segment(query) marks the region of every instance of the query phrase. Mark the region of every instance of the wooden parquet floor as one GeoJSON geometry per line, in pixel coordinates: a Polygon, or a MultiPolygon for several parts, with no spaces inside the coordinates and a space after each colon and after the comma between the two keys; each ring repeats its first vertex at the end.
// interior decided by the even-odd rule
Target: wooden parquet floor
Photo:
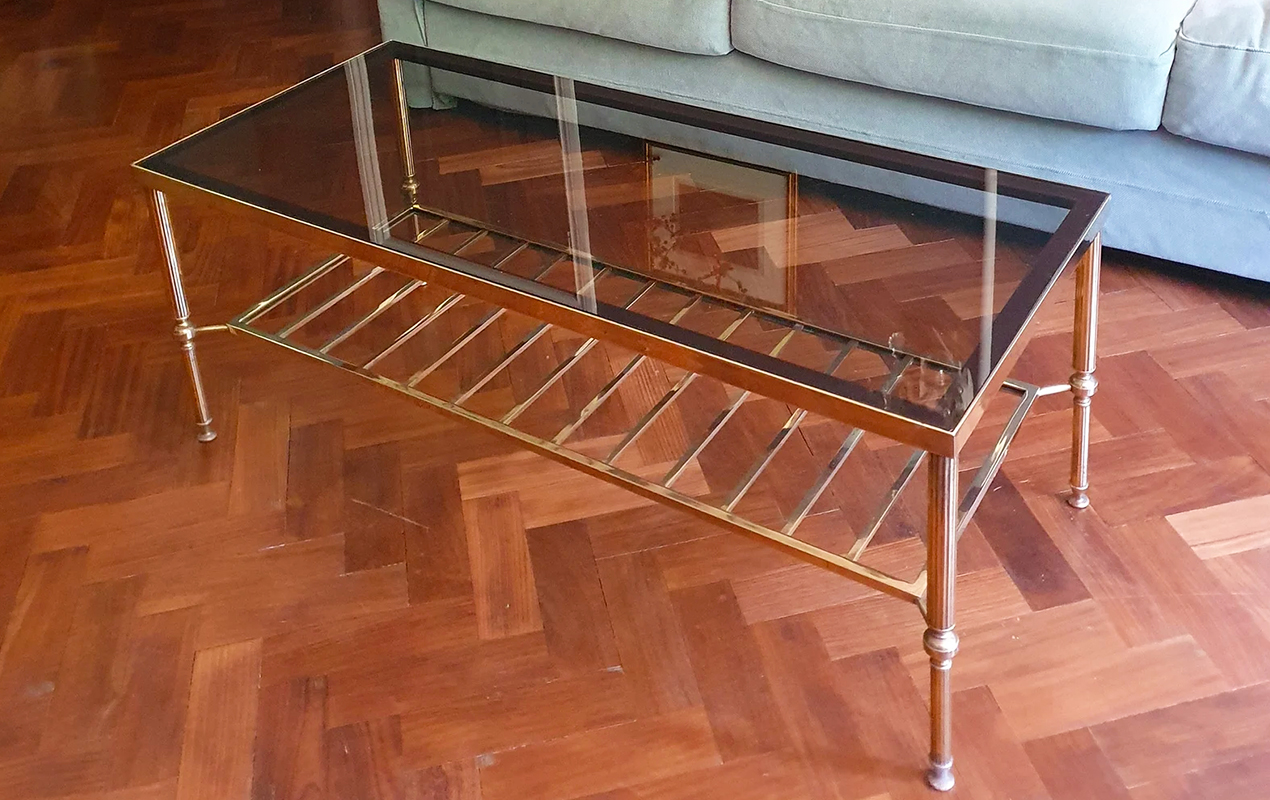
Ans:
{"type": "MultiPolygon", "coordinates": [[[[378,36],[371,2],[21,0],[0,6],[0,727],[0,799],[517,800],[731,798],[923,798],[926,721],[921,621],[909,605],[872,595],[760,545],[607,487],[314,365],[226,335],[200,340],[220,439],[198,445],[144,197],[127,174],[130,160],[371,44],[378,36]]],[[[1046,399],[1025,426],[961,549],[960,653],[954,664],[958,798],[1265,798],[1270,778],[1270,309],[1267,289],[1114,255],[1105,268],[1099,392],[1094,402],[1093,508],[1075,513],[1062,504],[1069,416],[1061,398],[1046,399]]],[[[213,216],[176,209],[196,322],[237,311],[260,290],[240,278],[309,262],[314,253],[213,216]]],[[[1023,378],[1046,382],[1069,373],[1071,286],[1061,287],[1019,369],[1023,378]]]]}

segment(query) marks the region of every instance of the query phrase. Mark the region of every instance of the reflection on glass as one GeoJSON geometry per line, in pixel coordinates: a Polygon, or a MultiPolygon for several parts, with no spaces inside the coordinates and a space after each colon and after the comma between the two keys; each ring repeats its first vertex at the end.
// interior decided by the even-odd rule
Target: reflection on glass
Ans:
{"type": "Polygon", "coordinates": [[[347,81],[352,119],[352,129],[357,161],[358,176],[364,204],[370,241],[381,243],[388,239],[389,220],[379,167],[378,149],[376,143],[373,108],[365,56],[356,56],[345,63],[344,70],[347,81]]]}
{"type": "Polygon", "coordinates": [[[998,202],[997,185],[998,177],[996,169],[985,169],[984,205],[984,237],[982,261],[983,267],[980,313],[980,354],[979,375],[985,380],[992,367],[992,337],[994,313],[995,273],[998,202]]]}
{"type": "Polygon", "coordinates": [[[796,283],[794,273],[796,261],[797,175],[755,168],[649,142],[645,149],[648,166],[649,217],[647,270],[650,276],[732,301],[777,310],[789,316],[795,316],[796,283]],[[727,222],[719,224],[722,209],[728,212],[727,222]]]}
{"type": "Polygon", "coordinates": [[[574,276],[577,296],[582,308],[592,313],[596,312],[595,280],[587,208],[583,160],[576,99],[572,80],[556,76],[554,80],[566,204],[568,211],[571,249],[573,254],[574,276]]]}

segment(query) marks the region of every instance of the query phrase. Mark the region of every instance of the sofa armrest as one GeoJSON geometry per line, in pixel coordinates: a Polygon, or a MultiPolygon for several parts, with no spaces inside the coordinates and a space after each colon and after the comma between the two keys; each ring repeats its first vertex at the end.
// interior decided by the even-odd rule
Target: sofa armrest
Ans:
{"type": "MultiPolygon", "coordinates": [[[[424,0],[378,0],[381,29],[384,41],[395,40],[421,46],[427,46],[426,13],[424,0]]],[[[429,68],[418,64],[406,63],[402,66],[408,104],[413,108],[432,108],[439,109],[453,107],[453,101],[434,92],[429,68]]]]}
{"type": "Polygon", "coordinates": [[[397,40],[425,47],[427,42],[426,31],[424,25],[424,12],[421,0],[378,0],[381,32],[385,41],[397,40]]]}

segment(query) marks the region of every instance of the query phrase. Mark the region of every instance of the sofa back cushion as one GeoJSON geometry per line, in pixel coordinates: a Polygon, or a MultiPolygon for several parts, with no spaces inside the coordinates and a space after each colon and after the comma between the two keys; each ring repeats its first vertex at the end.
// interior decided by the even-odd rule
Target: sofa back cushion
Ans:
{"type": "Polygon", "coordinates": [[[790,67],[877,86],[1043,117],[1117,129],[1156,129],[1159,125],[1177,32],[1194,0],[733,0],[733,40],[738,50],[790,67]]]}
{"type": "Polygon", "coordinates": [[[1164,125],[1169,131],[1189,138],[1270,156],[1270,0],[1199,0],[1183,24],[1176,61],[1165,104],[1164,125]]]}
{"type": "Polygon", "coordinates": [[[730,0],[435,0],[446,5],[497,16],[550,25],[680,52],[709,55],[721,55],[732,51],[729,22],[730,0]]]}

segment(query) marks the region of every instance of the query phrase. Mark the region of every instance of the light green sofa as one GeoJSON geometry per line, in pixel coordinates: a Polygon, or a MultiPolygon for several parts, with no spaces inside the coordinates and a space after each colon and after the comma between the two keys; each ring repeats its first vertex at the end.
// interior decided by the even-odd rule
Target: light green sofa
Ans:
{"type": "Polygon", "coordinates": [[[1112,196],[1104,237],[1107,246],[1270,281],[1270,0],[710,0],[379,0],[384,37],[959,161],[1105,190],[1112,196]]]}

